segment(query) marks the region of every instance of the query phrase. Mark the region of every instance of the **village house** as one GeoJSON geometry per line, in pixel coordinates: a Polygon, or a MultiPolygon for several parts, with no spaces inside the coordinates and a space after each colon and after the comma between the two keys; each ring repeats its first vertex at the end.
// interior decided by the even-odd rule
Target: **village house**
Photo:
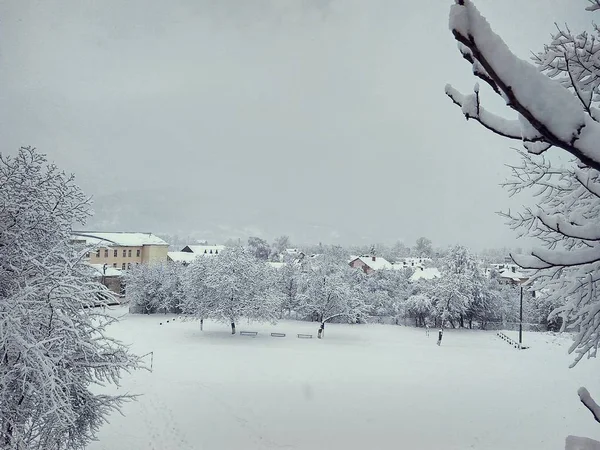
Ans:
{"type": "Polygon", "coordinates": [[[151,233],[135,232],[110,232],[74,231],[72,237],[72,242],[90,248],[90,252],[86,254],[88,264],[104,266],[125,270],[130,269],[137,264],[145,264],[167,261],[168,243],[151,233]]]}
{"type": "Polygon", "coordinates": [[[367,275],[377,270],[393,269],[393,265],[388,261],[385,258],[373,255],[365,255],[361,256],[355,257],[348,263],[353,268],[358,268],[363,270],[367,275]]]}

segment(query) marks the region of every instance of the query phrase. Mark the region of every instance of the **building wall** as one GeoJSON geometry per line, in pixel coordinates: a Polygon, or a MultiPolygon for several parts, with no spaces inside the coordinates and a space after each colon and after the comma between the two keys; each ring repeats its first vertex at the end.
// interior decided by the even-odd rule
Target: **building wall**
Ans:
{"type": "Polygon", "coordinates": [[[372,272],[373,270],[367,265],[359,259],[356,259],[349,264],[353,268],[359,268],[363,270],[364,272],[368,274],[372,272]]]}
{"type": "Polygon", "coordinates": [[[104,264],[121,269],[128,268],[137,264],[143,263],[143,247],[101,247],[95,252],[90,252],[89,261],[92,264],[104,264]],[[114,256],[116,250],[117,256],[114,256]]]}
{"type": "Polygon", "coordinates": [[[163,262],[167,262],[168,258],[168,246],[149,245],[142,248],[142,262],[145,263],[163,262]]]}
{"type": "Polygon", "coordinates": [[[111,276],[109,277],[102,277],[102,281],[105,286],[116,295],[120,295],[121,293],[121,277],[115,276],[111,276]]]}

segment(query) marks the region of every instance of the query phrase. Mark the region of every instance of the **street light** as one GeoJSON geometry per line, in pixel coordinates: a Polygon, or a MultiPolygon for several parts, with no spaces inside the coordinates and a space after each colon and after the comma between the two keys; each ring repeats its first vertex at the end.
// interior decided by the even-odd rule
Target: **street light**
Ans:
{"type": "Polygon", "coordinates": [[[519,333],[519,344],[520,348],[522,344],[522,333],[523,313],[523,288],[524,287],[520,286],[520,312],[519,333]]]}

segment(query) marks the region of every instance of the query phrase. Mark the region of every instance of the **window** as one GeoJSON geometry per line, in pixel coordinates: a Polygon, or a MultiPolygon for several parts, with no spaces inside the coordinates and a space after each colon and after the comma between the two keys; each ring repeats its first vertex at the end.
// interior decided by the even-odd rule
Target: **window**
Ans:
{"type": "Polygon", "coordinates": [[[91,255],[90,252],[87,252],[86,255],[87,258],[90,258],[91,255]]]}
{"type": "Polygon", "coordinates": [[[130,270],[131,268],[131,263],[128,263],[127,265],[127,269],[130,270]]]}
{"type": "Polygon", "coordinates": [[[126,251],[124,248],[123,253],[123,257],[126,257],[126,251]]]}
{"type": "Polygon", "coordinates": [[[96,257],[98,257],[99,259],[100,255],[100,250],[99,248],[96,252],[96,257]]]}
{"type": "Polygon", "coordinates": [[[104,257],[107,258],[108,258],[108,253],[109,253],[108,249],[105,249],[104,252],[104,257]]]}
{"type": "Polygon", "coordinates": [[[132,249],[128,250],[128,257],[131,257],[132,255],[132,250],[130,250],[132,249]]]}
{"type": "Polygon", "coordinates": [[[126,264],[124,263],[122,263],[122,270],[125,270],[126,268],[126,264]]]}
{"type": "Polygon", "coordinates": [[[117,263],[113,263],[113,268],[116,268],[117,267],[117,263]]]}
{"type": "Polygon", "coordinates": [[[113,255],[115,257],[119,256],[118,255],[118,250],[115,249],[113,255]]]}
{"type": "Polygon", "coordinates": [[[136,256],[139,257],[140,257],[141,251],[142,250],[138,249],[136,251],[136,256]]]}

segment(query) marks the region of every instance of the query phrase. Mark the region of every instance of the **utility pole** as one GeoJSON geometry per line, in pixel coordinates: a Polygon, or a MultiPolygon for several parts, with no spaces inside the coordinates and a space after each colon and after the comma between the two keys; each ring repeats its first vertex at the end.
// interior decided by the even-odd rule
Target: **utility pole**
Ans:
{"type": "Polygon", "coordinates": [[[520,313],[519,332],[519,344],[521,347],[522,343],[522,333],[523,313],[523,288],[521,285],[520,290],[520,313]]]}

